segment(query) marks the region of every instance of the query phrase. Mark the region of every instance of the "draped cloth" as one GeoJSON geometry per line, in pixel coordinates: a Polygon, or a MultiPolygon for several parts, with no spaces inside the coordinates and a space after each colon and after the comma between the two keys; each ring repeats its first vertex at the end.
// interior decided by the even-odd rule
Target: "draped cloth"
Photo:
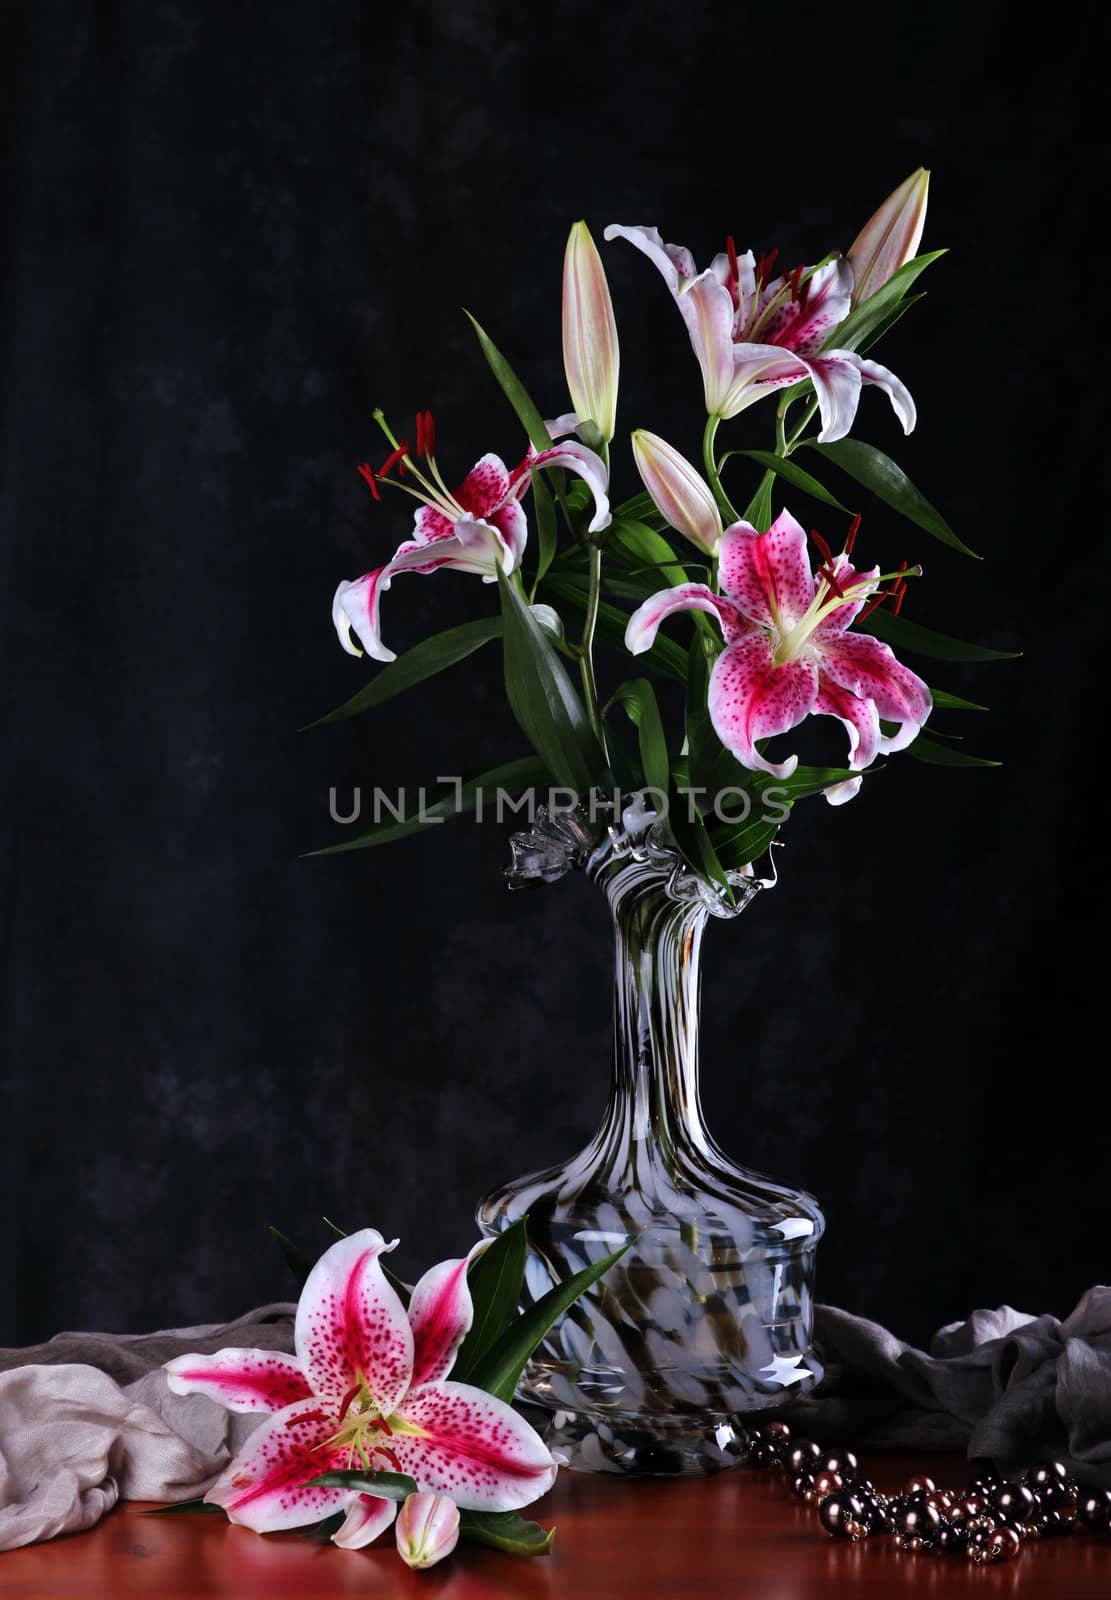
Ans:
{"type": "MultiPolygon", "coordinates": [[[[939,1330],[925,1351],[909,1345],[881,1326],[832,1306],[816,1310],[815,1343],[827,1373],[814,1395],[779,1411],[799,1433],[871,1449],[954,1450],[1016,1470],[1041,1455],[1062,1458],[1083,1481],[1111,1486],[1111,1289],[1101,1286],[1088,1290],[1068,1317],[1032,1316],[1007,1307],[981,1311],[939,1330]]],[[[66,1333],[30,1350],[0,1350],[0,1551],[93,1526],[120,1498],[174,1502],[202,1495],[262,1417],[231,1414],[209,1397],[170,1395],[161,1366],[177,1355],[232,1346],[292,1351],[293,1305],[264,1306],[230,1323],[136,1335],[66,1333]]]]}

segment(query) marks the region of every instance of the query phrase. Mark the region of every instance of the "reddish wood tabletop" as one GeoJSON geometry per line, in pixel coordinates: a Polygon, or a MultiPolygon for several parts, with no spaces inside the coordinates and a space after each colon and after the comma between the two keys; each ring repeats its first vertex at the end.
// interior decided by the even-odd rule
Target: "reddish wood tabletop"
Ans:
{"type": "MultiPolygon", "coordinates": [[[[388,1596],[464,1600],[503,1596],[558,1600],[684,1600],[686,1596],[751,1596],[753,1600],[830,1600],[853,1592],[879,1600],[898,1595],[1018,1596],[1027,1600],[1106,1600],[1111,1593],[1111,1539],[1082,1535],[1032,1543],[1013,1562],[978,1568],[957,1557],[901,1556],[888,1538],[854,1546],[825,1536],[814,1513],[791,1496],[781,1478],[740,1469],[706,1480],[677,1482],[629,1481],[564,1472],[537,1515],[546,1524],[559,1526],[553,1555],[525,1561],[467,1545],[436,1569],[415,1574],[403,1566],[388,1535],[370,1551],[347,1552],[287,1535],[261,1537],[213,1516],[148,1516],[138,1505],[123,1505],[91,1532],[0,1555],[0,1595],[38,1600],[120,1600],[139,1595],[165,1600],[205,1600],[214,1596],[291,1600],[295,1597],[388,1596]]],[[[895,1487],[912,1472],[929,1471],[940,1484],[959,1486],[967,1470],[960,1458],[876,1457],[864,1463],[880,1486],[895,1487]]]]}

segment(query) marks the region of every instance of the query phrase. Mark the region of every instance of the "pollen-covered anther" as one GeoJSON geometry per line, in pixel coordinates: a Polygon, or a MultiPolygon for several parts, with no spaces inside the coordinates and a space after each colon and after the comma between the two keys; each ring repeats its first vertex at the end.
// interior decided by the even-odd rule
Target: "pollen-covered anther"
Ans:
{"type": "Polygon", "coordinates": [[[357,470],[367,484],[375,501],[381,501],[381,493],[376,480],[376,474],[368,462],[359,465],[357,470]]]}
{"type": "Polygon", "coordinates": [[[805,270],[804,264],[799,264],[789,275],[788,280],[790,284],[792,302],[799,302],[802,282],[802,276],[805,270]]]}
{"type": "Polygon", "coordinates": [[[389,454],[376,475],[380,478],[386,478],[395,465],[399,467],[400,474],[404,475],[404,460],[410,453],[409,443],[402,441],[389,454]]]}
{"type": "Polygon", "coordinates": [[[851,555],[858,535],[863,517],[859,513],[854,516],[845,539],[844,552],[846,556],[851,555]]]}

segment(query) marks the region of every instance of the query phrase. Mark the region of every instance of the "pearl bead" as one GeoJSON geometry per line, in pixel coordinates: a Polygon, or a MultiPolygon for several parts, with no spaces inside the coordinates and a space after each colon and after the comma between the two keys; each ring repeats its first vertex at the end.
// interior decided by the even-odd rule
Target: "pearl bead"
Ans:
{"type": "Polygon", "coordinates": [[[1086,1492],[1079,1501],[1077,1509],[1078,1520],[1087,1530],[1095,1532],[1106,1532],[1111,1526],[1111,1490],[1100,1489],[1086,1492]]]}
{"type": "Polygon", "coordinates": [[[791,1480],[791,1490],[799,1499],[810,1500],[813,1496],[815,1485],[815,1477],[810,1473],[803,1470],[794,1474],[791,1480]]]}
{"type": "Polygon", "coordinates": [[[791,1431],[789,1425],[779,1419],[774,1419],[764,1424],[762,1432],[767,1439],[784,1445],[791,1438],[791,1431]]]}
{"type": "Polygon", "coordinates": [[[933,1479],[925,1475],[915,1475],[908,1479],[904,1487],[904,1492],[909,1495],[922,1494],[927,1494],[936,1490],[936,1485],[933,1479]]]}
{"type": "Polygon", "coordinates": [[[818,1469],[818,1463],[823,1459],[823,1453],[820,1447],[811,1440],[797,1440],[786,1453],[783,1458],[789,1469],[797,1473],[804,1471],[811,1472],[818,1469]]]}
{"type": "Polygon", "coordinates": [[[1019,1554],[1021,1546],[1021,1542],[1017,1533],[1010,1527],[1000,1527],[984,1537],[983,1542],[969,1545],[968,1553],[969,1559],[978,1564],[994,1563],[1010,1559],[1019,1554]]]}
{"type": "Polygon", "coordinates": [[[820,1502],[818,1515],[823,1527],[831,1536],[851,1538],[855,1541],[862,1536],[859,1531],[854,1534],[851,1530],[860,1528],[864,1521],[864,1508],[855,1494],[848,1490],[843,1490],[828,1496],[820,1502]]]}
{"type": "Polygon", "coordinates": [[[820,1500],[840,1491],[845,1488],[845,1481],[838,1471],[823,1471],[814,1476],[813,1485],[815,1497],[820,1500]]]}
{"type": "Polygon", "coordinates": [[[1055,1460],[1043,1460],[1032,1465],[1025,1475],[1025,1483],[1034,1490],[1039,1490],[1057,1482],[1064,1482],[1069,1477],[1065,1464],[1055,1460]]]}
{"type": "Polygon", "coordinates": [[[857,1456],[850,1450],[835,1449],[824,1454],[821,1461],[822,1470],[838,1473],[847,1479],[855,1477],[859,1469],[859,1462],[857,1456]]]}
{"type": "Polygon", "coordinates": [[[922,1501],[912,1500],[906,1504],[893,1519],[896,1531],[905,1538],[918,1536],[930,1540],[941,1527],[941,1517],[935,1508],[922,1501]]]}
{"type": "Polygon", "coordinates": [[[989,1499],[989,1505],[995,1511],[1001,1513],[1008,1522],[1027,1522],[1035,1513],[1037,1509],[1036,1497],[1031,1489],[1022,1484],[1007,1483],[994,1490],[989,1499]]]}

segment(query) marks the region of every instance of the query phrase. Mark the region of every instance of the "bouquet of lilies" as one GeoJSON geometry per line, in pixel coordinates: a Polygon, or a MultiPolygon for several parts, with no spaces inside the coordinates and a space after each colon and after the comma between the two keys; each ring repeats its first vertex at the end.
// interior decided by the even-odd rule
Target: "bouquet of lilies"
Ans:
{"type": "Polygon", "coordinates": [[[373,501],[415,514],[390,560],[336,590],[332,616],[344,650],[387,665],[325,721],[370,709],[500,640],[509,707],[531,750],[471,779],[421,792],[420,803],[334,848],[346,850],[384,842],[476,807],[494,790],[514,796],[555,784],[568,804],[613,805],[622,794],[646,798],[693,869],[728,895],[729,877],[765,851],[798,801],[820,794],[835,805],[854,797],[879,759],[904,750],[929,764],[992,765],[961,751],[928,720],[934,710],[981,709],[924,681],[894,651],[947,660],[981,660],[1004,654],[939,634],[902,615],[918,562],[864,563],[857,489],[950,548],[974,555],[888,454],[851,436],[866,387],[886,396],[905,434],[917,423],[914,401],[901,379],[869,353],[918,299],[917,280],[942,251],[919,255],[929,176],[919,169],[893,192],[844,253],[783,270],[776,253],[739,252],[732,238],[706,269],[651,227],[611,225],[604,238],[628,242],[656,267],[686,326],[701,375],[704,406],[700,466],[670,441],[640,427],[630,435],[637,490],[615,505],[613,485],[620,360],[614,310],[602,260],[585,222],[572,226],[563,263],[562,349],[571,410],[548,422],[486,330],[474,323],[479,343],[527,438],[516,466],[487,453],[453,489],[440,468],[433,415],[420,413],[411,438],[399,438],[379,411],[385,458],[359,467],[373,501]],[[382,602],[396,577],[446,569],[472,574],[498,590],[499,610],[427,638],[398,658],[382,639],[382,602]],[[836,767],[802,764],[788,736],[813,715],[837,719],[847,736],[844,760],[836,767]],[[764,401],[775,422],[772,448],[723,448],[723,425],[764,401]],[[807,530],[783,499],[816,502],[826,531],[807,530]],[[679,612],[690,614],[684,637],[670,625],[679,612]],[[603,682],[598,645],[612,647],[603,682]]]}

